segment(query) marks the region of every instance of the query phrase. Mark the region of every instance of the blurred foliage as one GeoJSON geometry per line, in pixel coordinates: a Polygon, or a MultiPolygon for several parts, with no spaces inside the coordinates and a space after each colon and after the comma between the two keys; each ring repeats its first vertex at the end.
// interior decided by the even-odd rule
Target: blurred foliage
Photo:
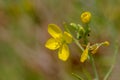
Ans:
{"type": "Polygon", "coordinates": [[[33,79],[37,80],[41,80],[42,79],[38,72],[35,71],[31,68],[27,66],[25,66],[25,62],[22,60],[20,58],[16,53],[9,43],[2,41],[0,41],[0,64],[1,62],[0,67],[0,80],[35,80],[33,79]]]}

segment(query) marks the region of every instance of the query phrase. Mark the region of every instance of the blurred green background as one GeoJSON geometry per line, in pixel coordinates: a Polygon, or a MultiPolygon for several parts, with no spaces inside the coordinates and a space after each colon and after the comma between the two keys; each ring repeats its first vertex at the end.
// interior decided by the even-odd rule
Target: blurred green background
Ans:
{"type": "MultiPolygon", "coordinates": [[[[50,36],[47,31],[47,25],[51,23],[54,23],[58,25],[63,29],[62,25],[64,21],[65,22],[70,22],[81,23],[80,20],[80,14],[84,11],[90,11],[92,14],[92,19],[90,25],[91,29],[91,33],[89,39],[91,43],[101,42],[106,40],[110,42],[110,46],[108,47],[101,47],[96,55],[94,55],[95,61],[99,75],[100,75],[100,80],[102,80],[105,74],[109,68],[112,62],[112,60],[116,45],[120,45],[120,11],[120,0],[0,0],[0,80],[75,80],[75,78],[70,74],[73,72],[84,77],[87,80],[86,75],[89,76],[89,73],[86,72],[89,71],[92,78],[94,77],[92,68],[90,63],[86,62],[83,65],[79,60],[80,56],[79,54],[80,50],[78,48],[75,44],[70,45],[70,51],[71,53],[68,61],[64,62],[60,61],[57,57],[57,51],[51,51],[45,48],[44,45],[47,40],[50,36]],[[83,69],[87,67],[87,70],[83,69]]],[[[119,70],[120,64],[120,51],[119,51],[113,71],[108,80],[120,80],[120,68],[119,70]]]]}

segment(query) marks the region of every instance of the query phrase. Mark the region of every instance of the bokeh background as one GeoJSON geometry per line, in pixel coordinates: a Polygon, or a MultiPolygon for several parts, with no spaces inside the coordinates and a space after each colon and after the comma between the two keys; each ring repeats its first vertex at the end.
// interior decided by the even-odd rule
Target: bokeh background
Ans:
{"type": "MultiPolygon", "coordinates": [[[[104,76],[108,70],[112,62],[112,59],[115,51],[115,47],[116,45],[120,45],[120,10],[120,0],[0,0],[0,80],[76,80],[76,78],[70,74],[72,73],[72,72],[82,76],[87,80],[86,76],[93,79],[94,76],[93,71],[91,65],[88,61],[83,64],[79,62],[80,55],[79,53],[81,52],[77,46],[74,43],[70,45],[70,53],[71,53],[69,58],[68,61],[64,62],[60,61],[57,57],[57,51],[51,51],[45,48],[44,45],[47,40],[50,36],[47,31],[47,27],[49,23],[54,23],[58,25],[63,29],[63,25],[62,27],[63,22],[73,22],[79,24],[81,24],[80,18],[80,14],[84,11],[90,11],[92,14],[92,19],[90,25],[91,29],[91,33],[89,39],[91,43],[101,42],[106,40],[110,42],[110,46],[108,47],[101,47],[96,55],[94,55],[96,65],[100,78],[100,80],[102,80],[104,76]],[[89,71],[90,73],[87,72],[89,71]],[[92,77],[89,76],[91,75],[92,77]]],[[[120,50],[116,58],[116,62],[113,71],[108,80],[120,80],[120,50]]]]}

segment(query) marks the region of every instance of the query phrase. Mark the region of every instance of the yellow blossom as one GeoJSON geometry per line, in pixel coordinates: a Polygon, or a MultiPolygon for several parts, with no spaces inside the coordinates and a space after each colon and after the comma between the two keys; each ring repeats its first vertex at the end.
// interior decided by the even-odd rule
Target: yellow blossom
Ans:
{"type": "Polygon", "coordinates": [[[63,61],[66,61],[68,59],[69,55],[69,48],[67,44],[70,44],[72,42],[72,38],[71,34],[70,34],[67,32],[66,31],[62,32],[62,31],[57,25],[53,24],[49,24],[48,27],[48,33],[53,37],[51,38],[46,42],[45,47],[51,50],[54,50],[59,49],[58,54],[58,58],[63,61]]]}
{"type": "Polygon", "coordinates": [[[80,17],[82,22],[85,23],[89,23],[91,18],[91,13],[89,12],[84,12],[80,15],[82,16],[80,17]]]}

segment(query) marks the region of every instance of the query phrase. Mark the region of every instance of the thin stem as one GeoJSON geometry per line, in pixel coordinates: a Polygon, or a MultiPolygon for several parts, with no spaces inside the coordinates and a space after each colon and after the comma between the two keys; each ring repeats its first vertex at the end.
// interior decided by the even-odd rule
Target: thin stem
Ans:
{"type": "Polygon", "coordinates": [[[119,47],[117,45],[116,48],[113,58],[113,61],[111,66],[104,78],[104,80],[107,80],[111,73],[115,65],[115,62],[117,55],[119,47]]]}
{"type": "Polygon", "coordinates": [[[87,80],[93,80],[91,75],[88,71],[88,70],[83,67],[82,70],[84,74],[87,78],[87,80]]]}
{"type": "Polygon", "coordinates": [[[72,73],[73,76],[80,80],[85,80],[83,78],[78,75],[74,73],[72,73]]]}
{"type": "Polygon", "coordinates": [[[109,70],[106,75],[105,74],[104,80],[107,80],[112,71],[114,67],[114,65],[112,64],[109,70]]]}
{"type": "Polygon", "coordinates": [[[91,63],[94,71],[95,79],[95,80],[99,80],[98,72],[97,71],[94,60],[93,56],[92,56],[90,52],[89,56],[90,54],[91,63]]]}
{"type": "Polygon", "coordinates": [[[84,49],[79,42],[79,41],[74,38],[73,38],[77,46],[83,51],[84,51],[84,49]]]}

